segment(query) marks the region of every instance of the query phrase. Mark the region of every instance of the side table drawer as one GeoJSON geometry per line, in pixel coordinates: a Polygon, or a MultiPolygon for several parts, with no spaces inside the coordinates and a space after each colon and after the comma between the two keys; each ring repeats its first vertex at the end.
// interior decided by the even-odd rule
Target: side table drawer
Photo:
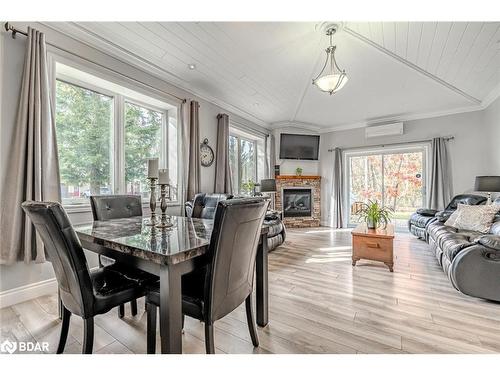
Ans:
{"type": "Polygon", "coordinates": [[[353,256],[359,258],[369,259],[392,263],[393,259],[393,243],[392,239],[375,238],[371,238],[362,236],[353,236],[353,256]]]}

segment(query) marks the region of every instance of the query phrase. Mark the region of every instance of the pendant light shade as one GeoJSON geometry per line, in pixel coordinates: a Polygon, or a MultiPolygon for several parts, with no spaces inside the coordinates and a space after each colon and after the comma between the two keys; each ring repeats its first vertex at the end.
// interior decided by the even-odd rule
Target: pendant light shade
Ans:
{"type": "Polygon", "coordinates": [[[328,29],[326,34],[330,37],[330,46],[325,50],[327,55],[324,66],[319,74],[312,82],[315,85],[321,90],[325,92],[329,92],[331,95],[343,88],[348,80],[345,70],[340,69],[335,59],[335,54],[336,46],[333,46],[333,36],[337,29],[333,27],[328,29]]]}

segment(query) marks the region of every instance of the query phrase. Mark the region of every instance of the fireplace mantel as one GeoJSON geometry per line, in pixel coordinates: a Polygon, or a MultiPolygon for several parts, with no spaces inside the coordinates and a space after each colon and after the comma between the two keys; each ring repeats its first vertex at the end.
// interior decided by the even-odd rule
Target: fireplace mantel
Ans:
{"type": "Polygon", "coordinates": [[[290,179],[299,180],[320,180],[321,178],[321,176],[308,175],[279,175],[275,177],[278,180],[286,180],[290,179]]]}

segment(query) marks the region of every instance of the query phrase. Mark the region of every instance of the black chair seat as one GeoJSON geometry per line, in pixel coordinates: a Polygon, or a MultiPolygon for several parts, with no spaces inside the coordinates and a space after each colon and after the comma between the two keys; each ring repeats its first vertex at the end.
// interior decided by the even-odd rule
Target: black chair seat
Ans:
{"type": "Polygon", "coordinates": [[[122,267],[116,264],[110,266],[102,267],[92,271],[90,275],[95,297],[95,309],[99,314],[110,310],[110,306],[113,307],[129,301],[143,296],[145,291],[146,286],[157,281],[157,277],[146,272],[130,268],[122,267]]]}
{"type": "MultiPolygon", "coordinates": [[[[204,317],[203,313],[204,309],[204,294],[205,280],[207,272],[207,267],[201,267],[201,268],[182,276],[182,308],[184,314],[202,320],[204,317]]],[[[151,303],[157,306],[160,306],[160,284],[158,282],[148,287],[148,293],[146,297],[146,303],[151,303]]]]}

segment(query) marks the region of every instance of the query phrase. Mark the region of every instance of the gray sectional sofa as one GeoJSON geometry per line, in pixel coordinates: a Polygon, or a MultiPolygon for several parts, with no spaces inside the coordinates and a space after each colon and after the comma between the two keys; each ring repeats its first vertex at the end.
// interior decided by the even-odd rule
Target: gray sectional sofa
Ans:
{"type": "MultiPolygon", "coordinates": [[[[439,263],[455,288],[466,295],[485,299],[500,302],[500,213],[496,215],[494,222],[488,234],[458,229],[444,225],[451,212],[442,211],[437,213],[425,228],[427,240],[439,263]]],[[[500,204],[500,197],[495,200],[494,204],[500,204]]]]}

